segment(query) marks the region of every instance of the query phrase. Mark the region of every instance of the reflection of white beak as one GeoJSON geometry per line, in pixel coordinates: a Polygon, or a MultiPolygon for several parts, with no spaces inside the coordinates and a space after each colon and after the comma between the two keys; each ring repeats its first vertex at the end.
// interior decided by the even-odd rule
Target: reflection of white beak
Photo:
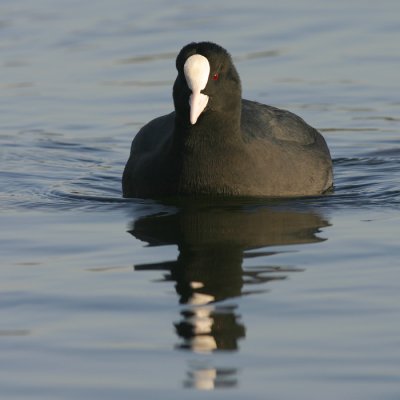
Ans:
{"type": "Polygon", "coordinates": [[[187,83],[192,92],[189,100],[190,108],[190,121],[193,126],[196,123],[198,118],[205,108],[208,102],[209,97],[200,92],[206,87],[208,81],[210,70],[210,66],[207,58],[198,54],[196,54],[189,57],[184,64],[184,72],[187,83]]]}

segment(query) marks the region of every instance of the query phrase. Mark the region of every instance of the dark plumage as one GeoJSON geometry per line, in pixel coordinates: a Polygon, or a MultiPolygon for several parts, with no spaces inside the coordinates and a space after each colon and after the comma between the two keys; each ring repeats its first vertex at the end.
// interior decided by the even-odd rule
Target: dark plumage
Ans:
{"type": "Polygon", "coordinates": [[[152,120],[141,129],[133,140],[130,157],[125,167],[122,183],[124,197],[156,197],[172,195],[198,195],[259,196],[301,196],[322,194],[333,186],[332,161],[325,141],[318,131],[307,124],[298,116],[290,112],[241,98],[240,78],[227,51],[212,42],[190,43],[180,51],[176,61],[178,73],[173,89],[175,112],[152,120]],[[191,116],[195,107],[200,107],[200,114],[191,116]],[[202,106],[189,105],[189,100],[197,104],[202,106]],[[204,84],[199,83],[205,75],[204,84]]]}

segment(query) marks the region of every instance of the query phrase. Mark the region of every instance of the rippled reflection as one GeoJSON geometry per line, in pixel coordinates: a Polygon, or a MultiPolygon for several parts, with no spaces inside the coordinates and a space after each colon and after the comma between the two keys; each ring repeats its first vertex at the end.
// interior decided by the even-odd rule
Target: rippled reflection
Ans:
{"type": "Polygon", "coordinates": [[[315,212],[301,212],[257,206],[235,205],[231,203],[211,205],[202,202],[180,205],[178,211],[171,213],[163,213],[142,217],[134,221],[130,233],[138,239],[146,242],[151,246],[158,246],[176,244],[180,253],[176,260],[152,264],[136,265],[134,270],[163,270],[163,280],[174,282],[180,303],[185,305],[180,314],[179,320],[174,322],[175,330],[180,340],[176,347],[197,352],[213,352],[217,350],[237,350],[239,340],[245,337],[246,330],[236,304],[226,304],[225,300],[266,290],[265,284],[271,281],[284,279],[289,274],[300,270],[277,265],[247,266],[251,262],[276,254],[265,247],[316,242],[323,240],[317,236],[319,229],[328,225],[327,220],[315,212]],[[243,264],[244,258],[249,260],[244,268],[243,264]]]}
{"type": "Polygon", "coordinates": [[[194,363],[190,363],[187,373],[187,377],[183,385],[188,388],[193,388],[199,390],[212,390],[216,388],[229,388],[236,387],[238,383],[237,374],[237,368],[216,368],[207,364],[206,362],[198,362],[194,363]]]}

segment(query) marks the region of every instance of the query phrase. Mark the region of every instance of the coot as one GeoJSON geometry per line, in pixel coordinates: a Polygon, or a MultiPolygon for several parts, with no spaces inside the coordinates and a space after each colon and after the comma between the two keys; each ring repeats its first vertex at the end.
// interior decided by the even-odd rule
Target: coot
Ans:
{"type": "Polygon", "coordinates": [[[310,126],[298,116],[288,111],[241,98],[241,85],[239,76],[228,52],[219,45],[209,42],[187,44],[177,56],[176,63],[178,74],[173,87],[174,112],[154,119],[141,128],[132,143],[130,156],[123,173],[122,184],[124,197],[154,198],[172,195],[203,195],[284,197],[318,195],[331,188],[333,184],[332,163],[329,150],[324,139],[317,130],[310,126]]]}

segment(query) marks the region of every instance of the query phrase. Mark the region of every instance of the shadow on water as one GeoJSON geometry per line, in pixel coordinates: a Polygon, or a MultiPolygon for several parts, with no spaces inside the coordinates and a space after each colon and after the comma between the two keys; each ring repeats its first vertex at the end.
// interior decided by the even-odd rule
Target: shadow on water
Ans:
{"type": "MultiPolygon", "coordinates": [[[[266,258],[279,252],[267,247],[312,243],[323,241],[318,235],[320,229],[329,225],[329,221],[315,211],[298,211],[280,208],[275,205],[257,205],[221,202],[210,204],[200,201],[191,203],[182,203],[172,212],[161,212],[137,218],[133,221],[129,232],[136,238],[152,246],[177,245],[179,254],[177,259],[154,263],[135,265],[135,271],[161,271],[163,281],[174,282],[179,301],[183,305],[178,320],[173,323],[179,342],[175,348],[188,350],[196,353],[209,353],[217,351],[235,351],[239,349],[238,342],[246,336],[246,329],[236,304],[231,299],[266,291],[268,283],[286,278],[289,274],[301,271],[299,268],[276,265],[272,262],[262,265],[266,258]]],[[[189,365],[185,387],[207,388],[236,386],[237,381],[235,369],[215,368],[209,365],[189,365]]]]}

